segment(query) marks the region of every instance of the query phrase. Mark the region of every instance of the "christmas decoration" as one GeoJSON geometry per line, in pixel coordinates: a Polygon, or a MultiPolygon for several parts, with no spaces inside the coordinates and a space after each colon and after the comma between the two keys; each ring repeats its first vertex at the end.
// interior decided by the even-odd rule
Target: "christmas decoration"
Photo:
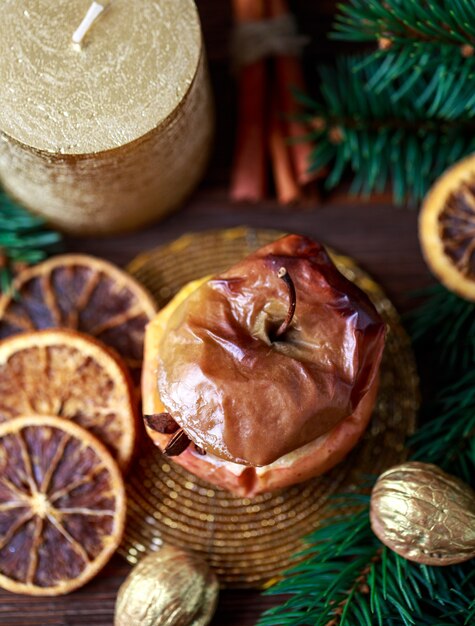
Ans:
{"type": "Polygon", "coordinates": [[[300,94],[299,99],[313,119],[315,147],[311,157],[311,171],[319,171],[328,164],[329,174],[326,183],[328,188],[335,187],[349,168],[354,176],[352,192],[366,194],[382,190],[391,182],[395,202],[414,204],[422,198],[432,182],[453,162],[475,150],[475,98],[472,87],[472,79],[475,71],[473,14],[475,7],[473,0],[467,2],[446,0],[422,4],[414,0],[351,0],[340,5],[332,37],[353,42],[374,42],[376,49],[354,57],[340,57],[333,66],[320,68],[319,95],[312,99],[300,94]]]}
{"type": "Polygon", "coordinates": [[[429,565],[449,565],[466,561],[475,557],[475,492],[462,482],[431,464],[416,462],[410,462],[396,466],[385,472],[378,478],[371,495],[370,516],[372,530],[382,542],[391,549],[408,560],[429,565]]]}
{"type": "MultiPolygon", "coordinates": [[[[410,562],[383,545],[371,531],[369,513],[369,494],[341,493],[334,506],[329,508],[327,522],[306,538],[307,547],[297,558],[297,563],[267,592],[273,594],[292,594],[288,601],[265,613],[259,621],[259,626],[300,626],[308,623],[317,626],[405,625],[430,626],[471,624],[475,618],[475,584],[472,561],[441,568],[410,562]]],[[[438,286],[426,304],[411,315],[409,321],[416,351],[431,359],[432,383],[439,391],[434,400],[423,405],[420,428],[409,442],[411,458],[440,465],[464,480],[470,487],[475,487],[475,340],[475,305],[463,301],[438,286]]]]}
{"type": "Polygon", "coordinates": [[[216,608],[219,589],[216,577],[210,571],[205,562],[192,554],[171,546],[162,546],[159,551],[148,555],[134,568],[119,590],[116,606],[114,626],[206,626],[211,620],[216,608]]]}
{"type": "Polygon", "coordinates": [[[130,369],[137,385],[141,376],[144,333],[146,324],[153,318],[156,312],[155,302],[145,289],[127,273],[105,260],[86,255],[68,254],[59,255],[20,272],[13,282],[12,289],[0,297],[0,339],[28,330],[61,327],[80,331],[91,335],[117,351],[130,369]]]}
{"type": "Polygon", "coordinates": [[[292,88],[304,92],[304,82],[299,56],[306,39],[298,34],[297,25],[287,6],[287,0],[232,0],[236,24],[232,51],[233,61],[238,73],[238,127],[231,186],[231,196],[234,200],[258,202],[267,196],[267,177],[271,169],[276,194],[280,203],[287,204],[303,199],[305,186],[316,177],[317,172],[308,170],[308,161],[311,149],[310,144],[302,139],[309,134],[309,127],[302,117],[302,107],[292,94],[292,88]]]}
{"type": "Polygon", "coordinates": [[[20,415],[33,412],[43,415],[54,415],[74,422],[91,431],[109,448],[123,471],[129,466],[135,447],[138,404],[134,395],[129,373],[122,359],[96,340],[70,330],[53,329],[19,334],[0,342],[0,423],[8,421],[20,415]]]}
{"type": "Polygon", "coordinates": [[[381,192],[392,182],[394,201],[401,204],[407,198],[414,203],[422,198],[435,178],[456,160],[475,150],[475,139],[473,135],[475,120],[467,116],[464,109],[468,95],[459,111],[445,111],[446,99],[434,101],[429,109],[424,98],[433,76],[422,74],[411,90],[397,94],[402,82],[393,81],[383,91],[368,87],[368,82],[380,69],[380,61],[357,56],[340,58],[334,67],[320,67],[320,95],[314,99],[301,95],[297,97],[308,109],[307,120],[312,124],[315,146],[310,159],[310,170],[318,171],[325,167],[330,168],[325,185],[331,189],[339,184],[348,168],[352,170],[354,177],[350,192],[368,195],[373,192],[381,192]]]}
{"type": "Polygon", "coordinates": [[[422,206],[419,222],[419,236],[424,256],[431,270],[448,289],[469,300],[475,301],[475,157],[469,156],[453,166],[438,179],[427,195],[422,206]]]}
{"type": "MultiPolygon", "coordinates": [[[[470,380],[474,381],[472,367],[475,362],[475,304],[464,300],[449,291],[441,285],[436,285],[422,291],[419,295],[426,297],[426,303],[407,316],[416,352],[425,356],[432,365],[431,374],[434,389],[440,389],[438,397],[448,396],[458,402],[460,411],[470,401],[464,403],[458,394],[465,394],[464,389],[470,387],[470,380]]],[[[439,410],[430,412],[430,417],[434,422],[433,415],[440,415],[444,408],[439,401],[439,410]]],[[[464,418],[467,423],[468,414],[464,414],[464,418]]],[[[456,406],[452,410],[456,415],[456,406]]]]}
{"type": "Polygon", "coordinates": [[[16,593],[38,596],[54,596],[68,593],[82,586],[97,574],[112,556],[120,543],[125,523],[126,502],[125,489],[119,468],[105,446],[88,431],[71,421],[56,417],[40,415],[28,415],[10,420],[0,425],[0,496],[2,532],[0,559],[0,587],[16,593]]]}
{"type": "MultiPolygon", "coordinates": [[[[475,0],[439,0],[435,2],[423,3],[412,0],[352,0],[339,6],[339,13],[336,19],[334,38],[357,42],[374,42],[378,48],[367,56],[380,62],[380,70],[370,80],[368,85],[378,91],[385,89],[393,80],[404,76],[403,91],[410,90],[424,71],[432,72],[433,79],[425,99],[429,106],[433,101],[450,94],[452,98],[445,103],[450,107],[454,106],[461,91],[467,90],[473,93],[468,80],[475,70],[474,46],[475,30],[473,19],[475,0]]],[[[475,107],[475,98],[470,101],[475,107]]]]}
{"type": "Polygon", "coordinates": [[[48,254],[58,251],[60,247],[61,236],[57,233],[48,229],[45,225],[44,220],[29,213],[14,203],[7,195],[0,191],[0,293],[8,291],[12,275],[18,268],[26,264],[36,263],[44,259],[48,254]]]}
{"type": "Polygon", "coordinates": [[[287,602],[266,612],[258,622],[259,626],[300,626],[310,624],[314,626],[374,626],[403,625],[432,626],[470,624],[475,616],[475,584],[471,562],[442,568],[412,563],[383,546],[372,532],[369,522],[369,496],[346,493],[337,499],[329,521],[308,537],[309,544],[301,555],[302,562],[287,572],[282,580],[273,586],[267,593],[292,595],[287,602]],[[359,512],[355,513],[355,507],[359,507],[359,512]]]}

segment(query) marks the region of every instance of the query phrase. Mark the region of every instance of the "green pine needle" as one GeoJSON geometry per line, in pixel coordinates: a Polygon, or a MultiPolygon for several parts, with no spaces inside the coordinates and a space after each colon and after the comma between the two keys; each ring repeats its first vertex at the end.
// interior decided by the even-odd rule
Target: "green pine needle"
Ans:
{"type": "Polygon", "coordinates": [[[339,184],[348,168],[353,174],[352,192],[365,195],[383,191],[388,183],[392,183],[394,199],[397,204],[405,202],[415,203],[421,200],[434,180],[453,162],[475,150],[475,95],[471,82],[444,81],[444,90],[438,99],[434,99],[434,85],[440,85],[440,78],[435,80],[433,72],[422,73],[410,87],[402,81],[395,81],[383,89],[369,87],[372,82],[379,86],[387,70],[386,65],[377,59],[359,56],[338,58],[336,67],[320,67],[320,97],[315,100],[298,96],[308,111],[307,119],[314,129],[311,138],[315,144],[310,165],[312,171],[329,167],[326,186],[332,188],[339,184]]]}
{"type": "Polygon", "coordinates": [[[440,390],[435,397],[422,408],[420,419],[422,425],[409,443],[414,450],[413,458],[417,460],[428,460],[459,476],[468,483],[475,487],[475,304],[462,299],[439,285],[425,291],[429,297],[425,304],[408,316],[407,320],[417,354],[423,355],[425,360],[431,363],[432,386],[440,390]]]}
{"type": "Polygon", "coordinates": [[[6,292],[9,288],[12,274],[11,269],[12,265],[18,263],[35,264],[60,249],[61,236],[46,227],[43,219],[33,215],[13,202],[7,195],[0,191],[0,252],[2,256],[2,266],[0,270],[0,292],[6,292]]]}
{"type": "MultiPolygon", "coordinates": [[[[475,0],[438,0],[434,2],[420,2],[416,0],[351,0],[347,3],[340,4],[332,38],[354,42],[377,42],[380,48],[368,57],[379,62],[381,70],[369,84],[376,90],[383,90],[393,81],[404,76],[405,89],[410,90],[424,71],[434,74],[432,88],[433,94],[440,98],[446,86],[454,92],[475,75],[475,59],[472,55],[475,36],[475,27],[473,17],[475,13],[475,0]]],[[[430,102],[427,94],[426,102],[430,102]]]]}
{"type": "Polygon", "coordinates": [[[454,379],[459,378],[461,373],[467,372],[475,362],[475,304],[464,300],[449,291],[439,284],[426,290],[420,294],[428,297],[425,304],[407,316],[406,321],[409,327],[416,351],[421,354],[430,356],[434,377],[439,373],[447,379],[447,372],[451,372],[454,379]]]}
{"type": "Polygon", "coordinates": [[[336,36],[348,40],[367,42],[388,38],[399,45],[423,45],[430,43],[439,48],[443,47],[459,49],[461,45],[472,45],[475,38],[475,25],[473,19],[475,12],[475,0],[440,0],[429,2],[413,0],[349,0],[349,2],[339,4],[339,14],[336,19],[336,36]]]}
{"type": "Polygon", "coordinates": [[[413,459],[418,460],[430,460],[450,473],[457,475],[465,481],[475,487],[475,371],[471,371],[459,382],[441,392],[434,401],[425,407],[422,413],[421,418],[423,425],[411,439],[409,445],[414,450],[413,459]]]}
{"type": "Polygon", "coordinates": [[[342,514],[336,509],[328,522],[306,538],[307,548],[298,558],[304,559],[285,573],[283,579],[266,592],[270,595],[291,594],[290,598],[281,605],[266,611],[257,626],[360,626],[364,624],[395,625],[422,625],[461,624],[472,615],[475,581],[469,577],[470,563],[446,568],[429,567],[409,562],[383,546],[371,531],[369,520],[369,495],[362,509],[360,497],[355,503],[348,494],[344,496],[347,512],[342,514]]]}

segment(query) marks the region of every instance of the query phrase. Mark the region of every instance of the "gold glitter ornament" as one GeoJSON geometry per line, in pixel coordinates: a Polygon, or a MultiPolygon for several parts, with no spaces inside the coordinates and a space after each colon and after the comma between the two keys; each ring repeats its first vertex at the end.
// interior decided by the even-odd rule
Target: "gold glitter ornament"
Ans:
{"type": "Polygon", "coordinates": [[[458,479],[446,473],[435,465],[416,462],[409,462],[394,467],[383,473],[376,482],[371,497],[370,517],[372,529],[381,542],[401,556],[409,560],[428,565],[449,565],[469,560],[475,556],[475,492],[467,485],[458,479]]]}
{"type": "Polygon", "coordinates": [[[205,562],[192,554],[168,545],[144,558],[132,571],[119,590],[116,606],[114,626],[206,626],[211,620],[215,611],[218,597],[219,587],[216,577],[209,569],[205,562]]]}

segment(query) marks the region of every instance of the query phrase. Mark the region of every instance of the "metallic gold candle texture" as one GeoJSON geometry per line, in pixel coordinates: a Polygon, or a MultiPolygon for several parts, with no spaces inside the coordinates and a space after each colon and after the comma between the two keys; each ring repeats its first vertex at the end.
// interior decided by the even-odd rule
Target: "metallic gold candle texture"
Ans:
{"type": "Polygon", "coordinates": [[[0,0],[0,178],[3,185],[17,200],[65,231],[81,234],[104,234],[136,228],[154,220],[178,206],[201,178],[208,156],[213,130],[213,111],[199,19],[194,0],[115,0],[93,3],[88,0],[0,0]]]}

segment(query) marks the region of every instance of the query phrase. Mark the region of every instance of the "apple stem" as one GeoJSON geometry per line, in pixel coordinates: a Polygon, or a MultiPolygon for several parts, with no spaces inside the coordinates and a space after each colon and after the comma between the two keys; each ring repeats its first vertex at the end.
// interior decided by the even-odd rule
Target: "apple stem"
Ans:
{"type": "Polygon", "coordinates": [[[282,323],[275,333],[275,337],[278,338],[286,333],[290,326],[292,322],[295,313],[296,305],[296,292],[294,283],[287,270],[285,267],[281,267],[278,272],[278,277],[284,281],[288,289],[289,297],[289,306],[285,320],[282,323]]]}

